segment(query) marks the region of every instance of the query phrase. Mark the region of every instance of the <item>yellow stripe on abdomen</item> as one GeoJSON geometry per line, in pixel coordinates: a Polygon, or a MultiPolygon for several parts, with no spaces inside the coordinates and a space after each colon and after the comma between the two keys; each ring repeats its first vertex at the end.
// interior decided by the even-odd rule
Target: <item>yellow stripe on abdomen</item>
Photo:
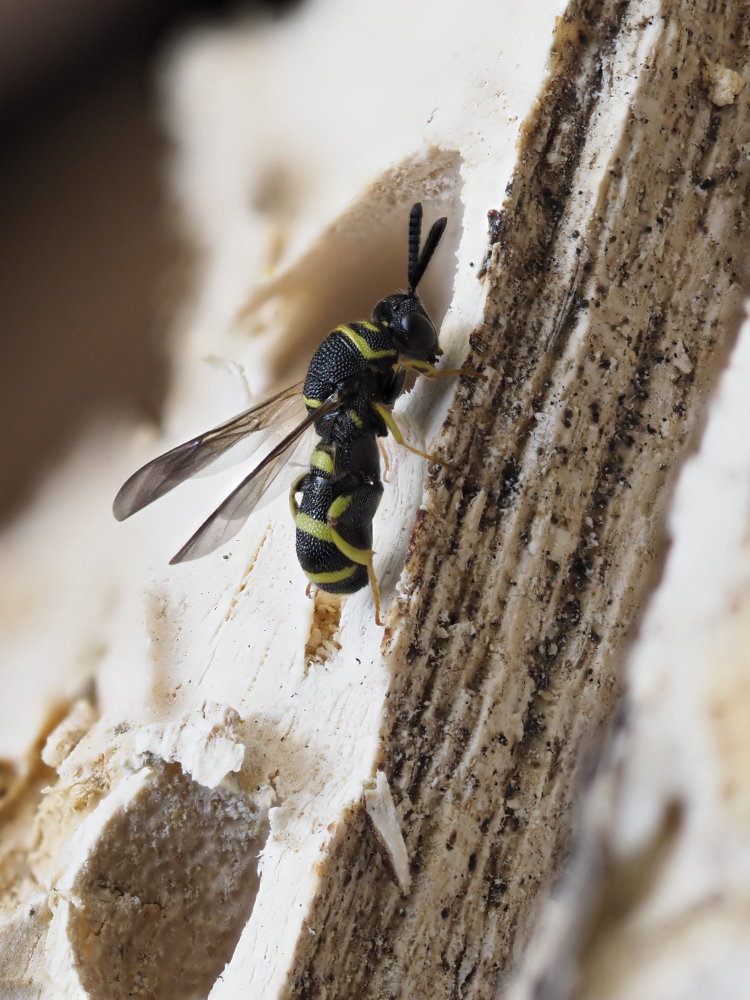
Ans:
{"type": "Polygon", "coordinates": [[[351,504],[353,498],[351,494],[345,494],[339,496],[333,501],[328,510],[328,516],[335,519],[342,516],[351,504]]]}
{"type": "Polygon", "coordinates": [[[316,573],[305,570],[305,574],[312,583],[323,584],[329,584],[341,582],[346,580],[353,576],[359,568],[355,563],[340,570],[316,573]]]}
{"type": "Polygon", "coordinates": [[[330,528],[327,523],[313,518],[303,512],[299,512],[295,519],[295,525],[298,530],[317,539],[333,543],[333,539],[330,528]]]}
{"type": "Polygon", "coordinates": [[[333,458],[328,452],[318,449],[313,451],[311,459],[311,467],[324,473],[331,475],[334,473],[334,462],[333,458]]]}

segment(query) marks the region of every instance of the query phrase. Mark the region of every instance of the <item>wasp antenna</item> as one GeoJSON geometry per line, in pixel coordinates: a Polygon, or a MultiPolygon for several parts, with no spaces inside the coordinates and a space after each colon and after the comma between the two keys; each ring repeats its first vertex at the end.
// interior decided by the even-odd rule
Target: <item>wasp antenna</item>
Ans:
{"type": "Polygon", "coordinates": [[[408,272],[409,290],[413,291],[418,281],[418,277],[415,281],[415,276],[418,272],[419,266],[421,235],[422,209],[421,203],[415,203],[410,211],[409,224],[409,235],[408,272]]]}
{"type": "Polygon", "coordinates": [[[410,291],[414,291],[422,278],[427,268],[447,225],[447,217],[440,217],[432,226],[420,254],[415,267],[410,269],[409,280],[410,278],[410,291]]]}

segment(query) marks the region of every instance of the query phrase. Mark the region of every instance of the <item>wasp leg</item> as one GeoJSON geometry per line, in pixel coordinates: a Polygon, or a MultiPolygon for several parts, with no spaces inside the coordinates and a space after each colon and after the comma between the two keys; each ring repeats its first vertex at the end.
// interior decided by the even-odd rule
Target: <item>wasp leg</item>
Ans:
{"type": "Polygon", "coordinates": [[[406,369],[414,371],[429,379],[435,379],[443,377],[463,376],[472,377],[483,377],[482,373],[472,369],[439,369],[428,362],[412,359],[404,359],[399,362],[400,366],[406,369]]]}
{"type": "Polygon", "coordinates": [[[372,559],[367,565],[368,574],[369,580],[373,595],[375,606],[375,620],[377,625],[382,627],[384,623],[381,618],[381,610],[379,586],[372,562],[372,559]]]}
{"type": "Polygon", "coordinates": [[[391,465],[387,451],[379,438],[378,440],[378,448],[384,464],[383,482],[390,483],[390,477],[391,465]]]}
{"type": "Polygon", "coordinates": [[[313,600],[317,591],[316,585],[311,581],[309,581],[306,587],[305,593],[307,598],[313,600]]]}
{"type": "Polygon", "coordinates": [[[381,404],[373,402],[373,407],[382,418],[396,441],[408,450],[434,463],[442,465],[449,468],[453,468],[453,464],[443,459],[423,451],[409,444],[404,438],[390,410],[381,404]]]}
{"type": "Polygon", "coordinates": [[[360,549],[345,540],[336,528],[336,518],[329,520],[329,526],[333,543],[351,561],[359,565],[364,565],[367,569],[369,581],[373,594],[375,606],[375,619],[377,625],[382,626],[380,594],[379,587],[373,564],[374,553],[372,549],[360,549]]]}

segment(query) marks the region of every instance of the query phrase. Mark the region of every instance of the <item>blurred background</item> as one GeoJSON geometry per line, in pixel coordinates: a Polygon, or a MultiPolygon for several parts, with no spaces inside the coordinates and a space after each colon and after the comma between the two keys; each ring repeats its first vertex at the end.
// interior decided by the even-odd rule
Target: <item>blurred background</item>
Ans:
{"type": "Polygon", "coordinates": [[[42,0],[6,0],[0,7],[0,294],[0,423],[3,427],[0,472],[0,525],[7,523],[33,489],[42,472],[59,461],[78,430],[100,413],[105,417],[128,412],[157,417],[167,378],[162,343],[189,269],[189,248],[183,245],[164,184],[169,142],[160,127],[157,81],[160,52],[193,24],[246,16],[279,17],[293,4],[287,0],[235,3],[200,0],[69,0],[63,5],[42,0]]]}

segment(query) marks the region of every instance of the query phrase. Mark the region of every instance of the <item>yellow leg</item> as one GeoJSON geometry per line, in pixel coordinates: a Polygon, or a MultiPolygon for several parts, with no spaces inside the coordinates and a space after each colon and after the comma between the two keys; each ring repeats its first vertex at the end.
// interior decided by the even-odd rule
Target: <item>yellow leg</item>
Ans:
{"type": "Polygon", "coordinates": [[[407,359],[399,362],[402,367],[416,372],[429,379],[435,379],[443,377],[450,377],[464,375],[468,377],[483,377],[481,373],[471,369],[439,369],[427,362],[407,359]]]}
{"type": "Polygon", "coordinates": [[[391,481],[389,479],[391,467],[389,458],[386,450],[379,437],[377,440],[379,451],[384,463],[384,468],[383,481],[387,483],[391,481]]]}
{"type": "Polygon", "coordinates": [[[371,559],[367,566],[369,580],[373,595],[375,606],[375,620],[377,625],[382,627],[384,624],[381,618],[381,608],[379,587],[372,560],[371,559]]]}
{"type": "Polygon", "coordinates": [[[408,450],[430,461],[452,469],[452,464],[444,459],[418,449],[406,442],[394,418],[392,413],[388,408],[377,402],[373,402],[374,409],[380,414],[394,438],[397,442],[408,450]]]}
{"type": "Polygon", "coordinates": [[[379,588],[373,565],[374,550],[358,549],[346,541],[336,530],[336,519],[332,518],[328,522],[334,544],[346,557],[356,564],[366,566],[370,585],[373,593],[376,613],[375,617],[377,624],[382,627],[380,595],[379,588]]]}

